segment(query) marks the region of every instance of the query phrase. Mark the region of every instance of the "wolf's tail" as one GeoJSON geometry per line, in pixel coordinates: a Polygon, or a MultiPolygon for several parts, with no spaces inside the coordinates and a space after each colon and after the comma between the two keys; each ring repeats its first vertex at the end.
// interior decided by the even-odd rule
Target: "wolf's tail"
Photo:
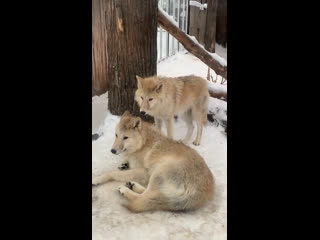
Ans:
{"type": "Polygon", "coordinates": [[[168,201],[168,199],[159,192],[148,192],[150,193],[145,192],[142,197],[137,198],[134,200],[129,202],[128,205],[124,205],[127,209],[131,211],[136,213],[155,210],[169,210],[168,201]]]}

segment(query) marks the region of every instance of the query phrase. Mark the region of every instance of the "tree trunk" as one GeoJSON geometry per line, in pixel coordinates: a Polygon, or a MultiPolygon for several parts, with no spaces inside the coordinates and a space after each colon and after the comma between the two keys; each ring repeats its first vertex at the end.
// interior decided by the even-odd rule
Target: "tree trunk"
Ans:
{"type": "Polygon", "coordinates": [[[105,11],[107,39],[107,57],[108,61],[107,70],[107,76],[109,88],[108,97],[108,107],[111,113],[115,115],[122,115],[125,110],[129,110],[132,114],[138,115],[139,111],[138,107],[134,100],[134,94],[137,87],[136,75],[146,77],[156,75],[157,59],[157,18],[158,0],[152,0],[145,1],[137,0],[104,0],[107,7],[105,11]]]}
{"type": "Polygon", "coordinates": [[[108,88],[106,71],[107,67],[106,44],[106,39],[105,16],[105,0],[93,0],[92,3],[92,96],[96,95],[100,95],[106,92],[108,88]]]}
{"type": "Polygon", "coordinates": [[[207,7],[206,23],[205,28],[204,45],[205,49],[212,53],[216,52],[215,51],[216,28],[217,4],[218,0],[208,0],[207,7]]]}
{"type": "Polygon", "coordinates": [[[219,75],[226,79],[227,79],[227,67],[222,65],[207,51],[200,45],[198,44],[189,36],[182,31],[173,23],[161,12],[163,10],[158,10],[158,21],[161,26],[173,36],[190,52],[195,56],[197,57],[209,67],[212,69],[219,75]]]}

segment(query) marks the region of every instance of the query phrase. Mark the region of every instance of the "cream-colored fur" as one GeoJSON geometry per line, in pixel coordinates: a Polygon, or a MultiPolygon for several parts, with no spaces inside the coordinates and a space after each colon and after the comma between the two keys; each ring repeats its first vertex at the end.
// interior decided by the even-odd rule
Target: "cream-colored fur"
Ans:
{"type": "Polygon", "coordinates": [[[214,190],[214,177],[201,156],[193,149],[181,143],[168,138],[160,134],[151,124],[144,122],[139,118],[131,116],[128,112],[125,112],[116,128],[116,135],[112,150],[115,154],[120,154],[124,155],[125,163],[129,164],[129,170],[107,172],[101,176],[94,178],[92,184],[97,185],[110,181],[120,181],[127,182],[125,186],[119,186],[118,191],[128,199],[127,208],[134,212],[140,212],[152,210],[167,210],[171,211],[194,210],[204,205],[212,197],[214,190]]]}
{"type": "Polygon", "coordinates": [[[200,145],[202,134],[203,125],[205,125],[207,121],[207,114],[209,97],[207,81],[200,77],[192,75],[174,78],[155,76],[143,79],[137,75],[138,87],[135,94],[135,98],[140,108],[140,112],[143,112],[154,117],[157,128],[161,131],[162,123],[163,121],[167,128],[167,135],[169,138],[173,138],[173,132],[174,116],[182,114],[188,128],[187,133],[183,141],[186,145],[190,140],[194,129],[193,120],[195,120],[197,127],[197,136],[193,143],[196,145],[200,145]]]}

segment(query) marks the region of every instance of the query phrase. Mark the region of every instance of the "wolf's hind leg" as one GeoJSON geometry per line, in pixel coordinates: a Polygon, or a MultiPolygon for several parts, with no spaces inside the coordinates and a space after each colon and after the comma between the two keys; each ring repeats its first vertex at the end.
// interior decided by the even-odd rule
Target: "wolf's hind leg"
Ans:
{"type": "Polygon", "coordinates": [[[141,194],[147,189],[138,183],[133,181],[130,181],[126,183],[126,186],[133,191],[137,193],[141,194]]]}
{"type": "Polygon", "coordinates": [[[182,141],[184,144],[188,144],[188,143],[190,140],[193,133],[194,127],[193,122],[191,109],[189,110],[188,111],[184,113],[183,118],[187,125],[187,133],[185,137],[182,141]]]}
{"type": "Polygon", "coordinates": [[[117,188],[119,189],[117,189],[120,194],[129,200],[132,201],[134,200],[142,194],[140,194],[135,192],[128,188],[127,186],[122,185],[117,188]]]}
{"type": "Polygon", "coordinates": [[[196,111],[194,108],[192,111],[192,116],[195,121],[196,121],[197,129],[197,134],[196,138],[193,142],[193,144],[197,146],[200,145],[202,136],[203,126],[203,113],[202,115],[201,111],[196,111]]]}

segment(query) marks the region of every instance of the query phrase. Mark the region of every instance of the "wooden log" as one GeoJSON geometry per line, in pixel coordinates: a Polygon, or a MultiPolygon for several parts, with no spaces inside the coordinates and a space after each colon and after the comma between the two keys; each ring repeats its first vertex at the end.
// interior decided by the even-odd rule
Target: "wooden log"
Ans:
{"type": "Polygon", "coordinates": [[[227,101],[227,87],[219,84],[215,83],[209,81],[208,83],[208,87],[209,95],[212,97],[225,101],[227,101]]]}
{"type": "Polygon", "coordinates": [[[226,79],[227,79],[227,67],[220,64],[220,62],[216,60],[213,56],[200,45],[197,43],[189,36],[182,31],[172,22],[164,15],[166,14],[162,12],[163,10],[158,9],[158,22],[161,26],[164,29],[177,39],[185,48],[195,56],[197,57],[209,67],[212,69],[219,75],[226,79]]]}
{"type": "Polygon", "coordinates": [[[227,101],[227,92],[214,91],[214,90],[209,89],[209,95],[212,97],[225,101],[227,101]]]}

